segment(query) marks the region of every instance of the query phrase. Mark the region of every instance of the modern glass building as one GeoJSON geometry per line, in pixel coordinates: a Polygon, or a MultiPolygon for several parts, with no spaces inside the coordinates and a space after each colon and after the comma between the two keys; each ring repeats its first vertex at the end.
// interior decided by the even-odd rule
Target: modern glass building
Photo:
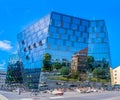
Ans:
{"type": "Polygon", "coordinates": [[[19,45],[19,54],[22,59],[23,63],[24,63],[25,73],[26,85],[27,83],[29,87],[33,88],[38,86],[40,79],[41,69],[43,64],[43,60],[44,54],[49,53],[53,59],[50,61],[55,62],[56,60],[60,62],[64,60],[68,62],[66,63],[71,63],[72,59],[72,57],[75,53],[85,49],[85,48],[89,49],[87,51],[87,55],[93,57],[97,64],[103,62],[108,62],[108,64],[107,68],[112,65],[111,64],[110,55],[109,44],[108,35],[104,20],[88,20],[58,13],[56,12],[51,12],[51,13],[44,17],[39,20],[27,28],[17,35],[17,37],[19,45]]]}

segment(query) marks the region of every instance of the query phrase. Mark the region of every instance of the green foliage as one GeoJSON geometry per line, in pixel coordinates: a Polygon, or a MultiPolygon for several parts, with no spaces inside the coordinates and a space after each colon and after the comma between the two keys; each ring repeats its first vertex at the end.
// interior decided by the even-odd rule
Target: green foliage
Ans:
{"type": "Polygon", "coordinates": [[[89,63],[94,62],[94,57],[92,56],[88,56],[87,61],[89,63]]]}
{"type": "Polygon", "coordinates": [[[24,74],[23,70],[23,66],[22,62],[17,61],[15,64],[9,65],[8,66],[6,79],[6,83],[11,83],[9,84],[16,83],[23,83],[23,72],[24,74]]]}
{"type": "Polygon", "coordinates": [[[60,69],[60,73],[63,75],[68,75],[69,73],[70,72],[68,67],[64,67],[64,66],[60,69]]]}
{"type": "Polygon", "coordinates": [[[92,72],[94,68],[94,61],[95,61],[93,56],[88,56],[87,61],[87,70],[90,72],[92,72]]]}
{"type": "Polygon", "coordinates": [[[44,55],[43,64],[42,71],[51,71],[52,69],[51,56],[49,53],[47,53],[44,55]]]}
{"type": "Polygon", "coordinates": [[[101,68],[103,67],[97,67],[99,68],[95,68],[93,71],[93,76],[96,78],[104,78],[105,76],[105,69],[101,68]]]}
{"type": "Polygon", "coordinates": [[[73,75],[74,80],[75,79],[78,79],[79,72],[75,72],[73,75]]]}
{"type": "Polygon", "coordinates": [[[67,81],[71,81],[75,82],[79,80],[77,79],[64,77],[65,76],[60,76],[58,77],[52,77],[48,79],[56,80],[67,81]]]}
{"type": "Polygon", "coordinates": [[[49,53],[45,53],[47,54],[44,54],[44,60],[46,61],[50,61],[51,59],[51,55],[49,53]]]}
{"type": "Polygon", "coordinates": [[[108,81],[109,80],[98,78],[94,78],[96,77],[92,78],[88,78],[88,80],[91,82],[96,82],[107,83],[108,81]]]}
{"type": "Polygon", "coordinates": [[[61,69],[62,65],[58,62],[55,62],[53,65],[53,69],[58,69],[56,70],[61,69]]]}

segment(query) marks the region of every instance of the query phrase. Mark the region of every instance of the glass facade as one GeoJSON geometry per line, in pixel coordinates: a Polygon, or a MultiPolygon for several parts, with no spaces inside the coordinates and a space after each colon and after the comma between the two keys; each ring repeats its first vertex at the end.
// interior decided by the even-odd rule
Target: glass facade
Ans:
{"type": "Polygon", "coordinates": [[[22,84],[23,84],[23,80],[24,82],[23,78],[24,72],[23,63],[22,63],[20,58],[18,54],[13,54],[9,56],[9,58],[7,68],[6,82],[8,85],[13,85],[17,84],[15,85],[22,84]]]}
{"type": "MultiPolygon", "coordinates": [[[[68,63],[71,63],[72,59],[72,57],[75,53],[85,49],[86,48],[88,48],[87,56],[93,56],[96,62],[97,63],[103,61],[109,62],[109,67],[110,65],[110,58],[109,45],[108,36],[104,20],[93,20],[95,21],[87,20],[70,16],[54,12],[52,12],[24,30],[23,32],[19,33],[17,37],[19,45],[19,54],[24,64],[25,72],[25,78],[27,83],[29,87],[38,87],[38,86],[40,79],[40,74],[43,63],[43,58],[45,53],[49,53],[51,55],[52,61],[53,62],[57,60],[57,61],[61,62],[65,59],[68,63]]],[[[71,65],[67,66],[70,67],[70,66],[71,65]]]]}

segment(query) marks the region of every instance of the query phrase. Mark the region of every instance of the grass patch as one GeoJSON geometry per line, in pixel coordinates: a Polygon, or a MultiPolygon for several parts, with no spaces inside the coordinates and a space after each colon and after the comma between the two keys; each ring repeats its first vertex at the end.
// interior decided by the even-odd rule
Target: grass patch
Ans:
{"type": "Polygon", "coordinates": [[[79,80],[78,79],[68,78],[63,76],[60,76],[56,77],[50,77],[48,78],[52,80],[56,80],[67,81],[71,81],[75,82],[79,80]]]}

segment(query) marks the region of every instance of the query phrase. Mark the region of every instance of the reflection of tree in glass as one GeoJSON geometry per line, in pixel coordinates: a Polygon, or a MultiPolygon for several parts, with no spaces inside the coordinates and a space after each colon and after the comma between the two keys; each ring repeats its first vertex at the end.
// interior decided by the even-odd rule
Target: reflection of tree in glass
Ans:
{"type": "Polygon", "coordinates": [[[43,63],[42,71],[51,71],[52,69],[51,59],[51,55],[48,53],[47,52],[44,56],[43,63]]]}
{"type": "Polygon", "coordinates": [[[23,83],[23,74],[22,76],[23,70],[23,63],[19,61],[18,61],[14,64],[9,64],[8,66],[6,79],[6,83],[11,83],[9,84],[16,83],[23,83]]]}
{"type": "Polygon", "coordinates": [[[56,62],[53,64],[53,69],[57,69],[57,70],[61,68],[62,67],[61,64],[62,63],[56,62]]]}
{"type": "Polygon", "coordinates": [[[105,78],[105,69],[101,68],[103,67],[97,67],[99,68],[95,68],[93,71],[93,76],[96,78],[105,78]]]}
{"type": "Polygon", "coordinates": [[[88,72],[92,72],[94,68],[94,57],[92,56],[88,56],[87,61],[87,68],[88,72]]]}
{"type": "Polygon", "coordinates": [[[64,67],[64,66],[60,69],[60,73],[63,75],[68,75],[69,73],[70,72],[68,67],[64,67]]]}

